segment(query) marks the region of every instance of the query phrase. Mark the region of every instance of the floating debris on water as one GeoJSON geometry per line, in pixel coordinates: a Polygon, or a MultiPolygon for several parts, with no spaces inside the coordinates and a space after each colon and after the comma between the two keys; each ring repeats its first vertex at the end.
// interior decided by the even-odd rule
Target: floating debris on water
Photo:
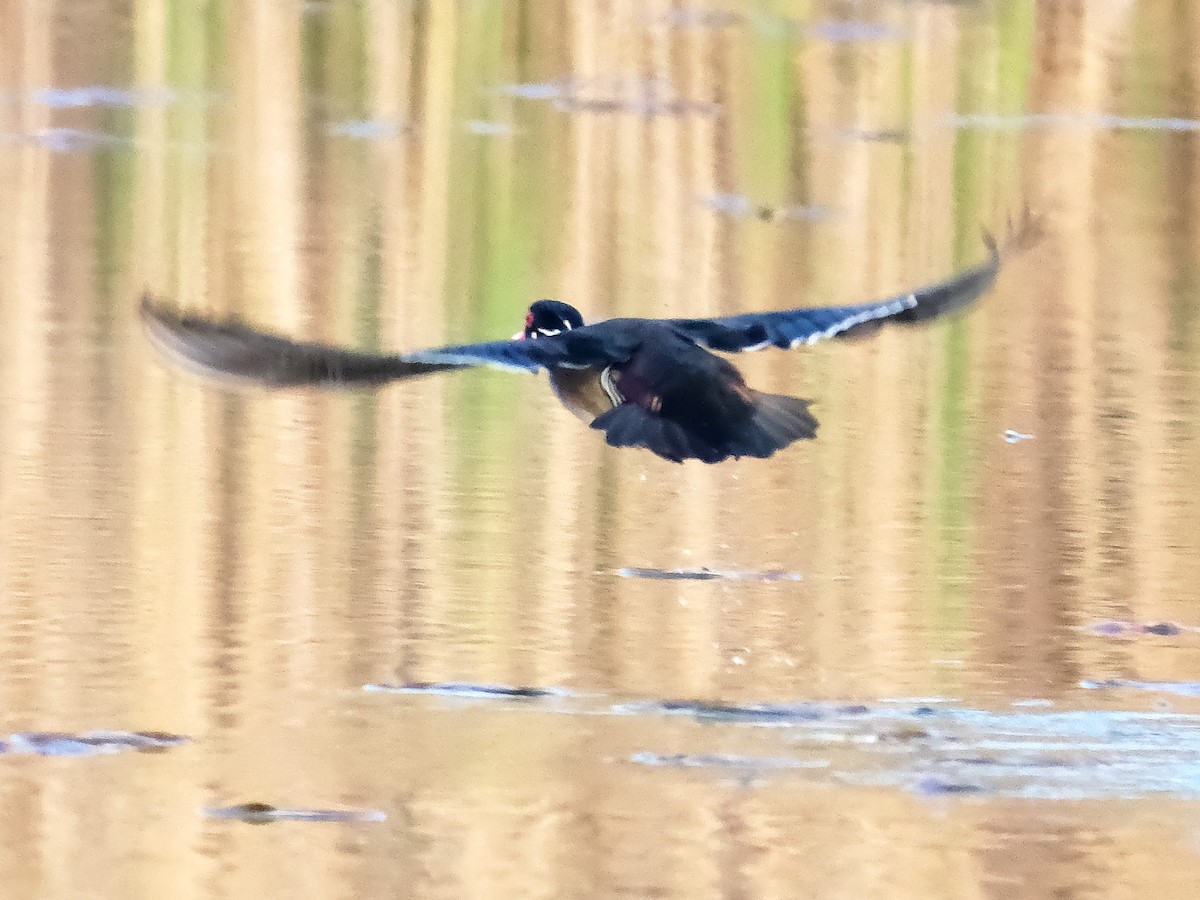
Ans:
{"type": "Polygon", "coordinates": [[[668,580],[715,580],[721,578],[720,574],[704,568],[694,569],[669,570],[641,567],[622,567],[615,572],[622,577],[668,580]]]}
{"type": "Polygon", "coordinates": [[[369,683],[363,686],[364,691],[381,693],[422,694],[471,699],[497,698],[502,699],[529,699],[562,696],[564,692],[555,689],[493,684],[446,682],[411,682],[399,684],[369,683]]]}
{"type": "Polygon", "coordinates": [[[901,789],[926,796],[963,797],[977,794],[1054,799],[1139,796],[1165,792],[1186,796],[1200,796],[1200,717],[1179,714],[1088,711],[1066,712],[994,712],[967,708],[939,709],[937,717],[914,724],[915,711],[892,710],[882,706],[859,715],[794,720],[780,733],[791,752],[743,756],[722,751],[640,752],[630,761],[648,766],[759,774],[805,768],[825,771],[835,782],[901,789]],[[833,746],[839,750],[833,763],[825,753],[833,746]]]}
{"type": "MultiPolygon", "coordinates": [[[[1102,710],[1055,711],[1011,708],[1000,712],[956,706],[944,698],[883,698],[871,706],[820,701],[754,703],[677,699],[620,700],[611,696],[467,683],[417,683],[399,686],[367,685],[364,689],[479,699],[528,699],[527,703],[507,705],[514,715],[526,711],[599,716],[688,716],[696,722],[688,744],[704,739],[724,743],[737,727],[742,741],[751,739],[754,728],[770,750],[742,755],[724,748],[644,751],[619,758],[650,767],[683,769],[757,780],[799,769],[819,770],[832,783],[891,788],[946,799],[975,795],[1052,799],[1125,798],[1164,793],[1191,798],[1200,797],[1200,716],[1171,712],[1140,713],[1102,710]],[[539,702],[550,696],[567,697],[567,702],[539,702]]],[[[1081,687],[1100,690],[1131,689],[1200,696],[1200,682],[1111,681],[1081,682],[1081,687]]],[[[1033,699],[1013,701],[1014,706],[1042,706],[1048,701],[1033,699]]]]}
{"type": "Polygon", "coordinates": [[[802,581],[803,577],[800,573],[777,570],[748,571],[711,569],[704,567],[689,569],[663,569],[648,567],[623,567],[616,570],[616,574],[621,577],[657,580],[746,580],[772,582],[783,581],[802,581]]]}
{"type": "Polygon", "coordinates": [[[1020,432],[1012,429],[1008,429],[1003,433],[1003,437],[1006,442],[1013,444],[1026,440],[1034,439],[1034,435],[1020,432]]]}
{"type": "Polygon", "coordinates": [[[45,756],[72,757],[111,754],[130,751],[147,753],[162,752],[189,742],[188,737],[160,732],[96,731],[77,734],[62,732],[15,732],[9,737],[6,748],[9,753],[33,754],[45,756]]]}
{"type": "Polygon", "coordinates": [[[826,141],[852,141],[870,143],[903,144],[913,141],[913,133],[906,128],[832,127],[810,127],[804,132],[812,139],[826,141]]]}
{"type": "Polygon", "coordinates": [[[806,759],[783,757],[762,757],[731,754],[665,754],[650,752],[641,752],[631,755],[630,761],[637,764],[655,767],[682,768],[753,770],[815,769],[829,767],[830,761],[821,759],[806,759]]]}
{"type": "Polygon", "coordinates": [[[512,124],[503,122],[474,119],[464,123],[465,130],[474,135],[487,136],[510,136],[516,133],[516,129],[512,124]]]}
{"type": "Polygon", "coordinates": [[[399,122],[379,119],[381,120],[354,120],[332,123],[328,125],[328,131],[335,136],[367,140],[391,139],[405,135],[411,131],[410,127],[399,122]]]}
{"type": "Polygon", "coordinates": [[[683,715],[698,719],[733,722],[783,724],[818,721],[834,718],[863,716],[871,711],[866,705],[813,702],[783,703],[731,703],[691,699],[638,699],[618,700],[599,694],[571,692],[564,689],[463,682],[408,682],[396,684],[369,683],[362,686],[364,692],[410,695],[423,695],[470,700],[517,700],[570,699],[578,702],[567,705],[558,703],[540,707],[562,713],[601,715],[683,715]]]}
{"type": "MultiPolygon", "coordinates": [[[[908,715],[916,717],[934,716],[951,711],[959,700],[952,698],[930,697],[898,697],[894,698],[881,698],[878,702],[881,707],[909,707],[908,715]]],[[[890,710],[888,714],[896,714],[890,710]]]]}
{"type": "Polygon", "coordinates": [[[897,129],[850,129],[842,133],[850,139],[867,142],[901,144],[906,143],[912,139],[912,134],[908,130],[896,128],[897,129]]]}
{"type": "Polygon", "coordinates": [[[1102,681],[1083,680],[1079,682],[1079,687],[1090,690],[1130,690],[1165,693],[1189,697],[1200,697],[1200,682],[1186,681],[1146,681],[1119,679],[1110,679],[1102,681]]]}
{"type": "Polygon", "coordinates": [[[731,703],[690,699],[636,699],[618,700],[599,694],[572,692],[563,689],[462,682],[408,682],[395,684],[369,683],[362,686],[364,692],[410,695],[423,695],[468,700],[574,700],[571,704],[553,703],[538,708],[568,714],[607,715],[682,715],[705,721],[784,724],[818,721],[834,718],[861,716],[871,711],[866,705],[813,702],[783,703],[731,703]]]}
{"type": "Polygon", "coordinates": [[[654,117],[683,117],[688,116],[711,117],[719,114],[720,106],[714,102],[682,99],[672,100],[649,97],[634,98],[565,96],[556,98],[552,101],[555,109],[567,113],[592,113],[631,114],[649,118],[654,117]]]}
{"type": "Polygon", "coordinates": [[[234,819],[254,824],[263,824],[280,821],[328,822],[342,823],[377,822],[386,821],[386,814],[378,810],[358,810],[307,808],[278,808],[264,802],[248,802],[231,806],[203,808],[201,813],[211,818],[226,819],[234,819]]]}
{"type": "Polygon", "coordinates": [[[1086,626],[1085,630],[1095,635],[1128,638],[1144,635],[1165,636],[1176,636],[1186,631],[1196,631],[1200,629],[1165,621],[1147,624],[1121,620],[1105,620],[1086,626]]]}
{"type": "Polygon", "coordinates": [[[40,129],[27,133],[0,133],[0,143],[30,143],[39,145],[52,152],[61,153],[80,152],[117,147],[131,146],[133,142],[128,138],[106,133],[69,128],[54,127],[40,129]]]}
{"type": "Polygon", "coordinates": [[[912,785],[912,790],[916,793],[928,796],[976,794],[984,792],[984,788],[980,785],[949,780],[936,776],[929,776],[920,779],[912,785]]]}
{"type": "Polygon", "coordinates": [[[623,78],[584,80],[571,78],[541,82],[512,84],[500,86],[496,90],[505,95],[527,100],[550,101],[557,110],[566,113],[601,113],[632,114],[645,117],[668,116],[713,116],[720,112],[720,105],[714,102],[682,97],[665,79],[627,79],[623,78]]]}
{"type": "Polygon", "coordinates": [[[836,43],[856,43],[880,41],[895,41],[907,39],[905,30],[887,24],[862,21],[838,20],[831,20],[810,24],[803,29],[810,38],[836,43]]]}
{"type": "Polygon", "coordinates": [[[882,710],[861,719],[832,720],[813,727],[800,724],[785,733],[792,743],[820,750],[838,741],[864,755],[857,763],[841,757],[835,775],[839,782],[876,786],[892,786],[929,795],[988,793],[1003,796],[1052,799],[1134,797],[1163,792],[1192,797],[1200,795],[1200,716],[1170,713],[1140,713],[1100,711],[1046,712],[995,712],[965,708],[940,710],[936,719],[926,720],[929,738],[915,745],[859,740],[904,720],[882,710]]]}
{"type": "Polygon", "coordinates": [[[716,9],[694,8],[683,7],[670,10],[655,18],[655,22],[672,28],[687,29],[693,28],[716,29],[740,25],[746,22],[746,17],[738,13],[716,9]]]}
{"type": "Polygon", "coordinates": [[[1022,115],[976,114],[953,114],[946,117],[947,124],[955,128],[1004,129],[1018,130],[1040,128],[1074,127],[1118,130],[1134,130],[1188,132],[1200,131],[1200,120],[1187,118],[1167,117],[1135,117],[1101,114],[1062,112],[1049,112],[1022,115]]]}
{"type": "Polygon", "coordinates": [[[549,100],[565,96],[573,95],[580,87],[582,82],[572,78],[540,82],[518,83],[501,86],[496,89],[499,93],[521,99],[534,100],[549,100]]]}
{"type": "Polygon", "coordinates": [[[881,706],[861,716],[826,717],[818,720],[796,720],[780,733],[793,752],[745,756],[722,752],[638,753],[631,760],[644,765],[758,774],[802,768],[821,769],[837,783],[896,788],[927,796],[955,797],[978,794],[1051,799],[1078,799],[1104,797],[1133,797],[1165,792],[1186,796],[1200,796],[1200,716],[1089,711],[1060,713],[996,712],[964,708],[940,710],[937,717],[913,726],[914,711],[890,710],[881,706]],[[839,748],[836,762],[830,763],[824,753],[831,747],[839,748]]]}
{"type": "Polygon", "coordinates": [[[731,721],[751,720],[756,721],[794,721],[798,720],[813,721],[824,717],[825,713],[819,708],[809,704],[736,704],[687,700],[665,700],[649,706],[656,705],[663,713],[682,714],[704,719],[717,719],[731,721]]]}
{"type": "Polygon", "coordinates": [[[699,202],[714,211],[740,218],[754,218],[764,221],[804,221],[817,222],[826,220],[833,214],[830,208],[813,204],[787,205],[773,205],[761,203],[741,194],[721,193],[700,197],[699,202]]]}
{"type": "Polygon", "coordinates": [[[1143,625],[1142,628],[1144,633],[1162,636],[1172,636],[1180,634],[1183,629],[1182,627],[1170,622],[1162,622],[1148,625],[1143,625]]]}
{"type": "Polygon", "coordinates": [[[757,722],[786,723],[819,721],[830,717],[862,715],[870,710],[864,705],[839,705],[802,702],[794,704],[738,704],[692,700],[640,700],[617,704],[612,707],[612,711],[623,713],[660,713],[672,715],[685,715],[704,720],[719,720],[733,722],[757,722]]]}
{"type": "Polygon", "coordinates": [[[165,105],[175,101],[178,95],[165,88],[139,90],[103,85],[86,85],[72,88],[47,88],[33,91],[29,97],[34,103],[54,109],[72,109],[94,107],[124,108],[153,105],[165,105]]]}

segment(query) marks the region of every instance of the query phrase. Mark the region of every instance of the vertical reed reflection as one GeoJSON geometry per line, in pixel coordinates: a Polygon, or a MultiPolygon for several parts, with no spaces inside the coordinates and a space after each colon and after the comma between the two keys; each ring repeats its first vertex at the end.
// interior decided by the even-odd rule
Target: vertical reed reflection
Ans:
{"type": "Polygon", "coordinates": [[[2,728],[161,728],[195,736],[195,746],[151,759],[15,761],[1,781],[0,879],[23,895],[447,894],[756,896],[931,896],[951,881],[985,893],[1018,878],[1031,894],[1124,878],[1157,897],[1186,896],[1165,874],[1188,838],[1155,820],[1136,833],[1111,817],[1086,828],[988,799],[940,816],[900,792],[777,784],[633,770],[631,752],[695,740],[695,731],[654,722],[465,713],[363,700],[365,681],[462,679],[577,688],[611,695],[765,700],[937,694],[979,703],[1035,695],[1071,703],[1081,677],[1194,678],[1195,650],[1095,642],[1075,627],[1103,619],[1195,621],[1189,602],[1198,571],[1195,138],[1084,127],[1006,131],[952,128],[950,112],[1145,112],[1133,75],[1166,87],[1175,116],[1197,116],[1197,14],[1165,18],[1164,7],[884,5],[860,13],[902,39],[825,41],[805,28],[843,15],[831,2],[682,28],[678,4],[142,3],[8,4],[0,14],[0,584],[2,728]],[[886,295],[982,259],[978,225],[996,226],[1027,199],[1046,215],[1051,238],[1004,271],[998,290],[962,322],[796,353],[738,360],[755,386],[815,398],[821,439],[770,461],[678,467],[637,452],[615,452],[558,407],[539,380],[483,371],[414,382],[369,395],[220,393],[158,367],[136,331],[134,298],[146,286],[189,307],[245,317],[311,339],[400,348],[511,334],[532,298],[558,295],[592,315],[703,315],[886,295]],[[256,800],[385,808],[391,819],[375,831],[228,828],[194,814],[207,803],[256,800]],[[803,581],[640,581],[615,574],[625,566],[802,572],[803,581]],[[163,101],[56,109],[44,89],[126,83],[163,101]],[[830,212],[814,222],[733,215],[703,202],[730,193],[773,208],[808,203],[830,212]],[[60,153],[46,128],[107,135],[112,141],[60,153]],[[513,84],[560,84],[559,102],[515,96],[513,84]],[[1132,36],[1164,43],[1149,73],[1132,36]],[[359,137],[347,122],[379,126],[379,137],[359,137]],[[1006,427],[1036,436],[1007,445],[1006,427]]]}

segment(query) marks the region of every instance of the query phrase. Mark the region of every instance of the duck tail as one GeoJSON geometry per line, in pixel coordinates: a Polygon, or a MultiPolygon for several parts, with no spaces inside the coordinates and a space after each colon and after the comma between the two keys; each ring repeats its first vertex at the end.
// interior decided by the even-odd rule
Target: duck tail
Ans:
{"type": "Polygon", "coordinates": [[[808,408],[808,401],[782,395],[756,393],[753,397],[753,408],[750,416],[725,435],[697,434],[679,423],[633,403],[624,403],[600,415],[591,423],[591,427],[605,432],[607,443],[615,447],[643,447],[674,463],[694,458],[709,464],[744,456],[766,458],[797,440],[814,438],[819,424],[808,408]]]}

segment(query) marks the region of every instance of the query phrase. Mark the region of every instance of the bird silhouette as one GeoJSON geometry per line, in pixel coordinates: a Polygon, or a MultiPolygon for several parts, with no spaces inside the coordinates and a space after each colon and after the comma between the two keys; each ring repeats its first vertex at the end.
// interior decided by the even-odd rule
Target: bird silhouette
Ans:
{"type": "Polygon", "coordinates": [[[482,366],[524,372],[548,371],[552,389],[566,408],[603,433],[611,446],[642,447],[676,463],[693,458],[709,464],[737,457],[766,458],[797,440],[815,438],[818,425],[805,399],[761,392],[749,387],[736,367],[717,353],[737,353],[773,347],[788,349],[834,338],[862,337],[886,324],[921,324],[968,307],[992,286],[1003,262],[1011,252],[1028,247],[1041,236],[1037,220],[1026,212],[1001,244],[984,232],[988,259],[945,280],[884,299],[860,304],[745,313],[725,317],[672,319],[618,318],[587,324],[574,306],[555,300],[539,300],[529,307],[523,329],[509,339],[389,354],[358,351],[319,343],[301,342],[230,319],[216,320],[178,312],[145,293],[140,315],[151,343],[172,363],[215,380],[281,388],[302,386],[373,387],[418,376],[482,366]]]}

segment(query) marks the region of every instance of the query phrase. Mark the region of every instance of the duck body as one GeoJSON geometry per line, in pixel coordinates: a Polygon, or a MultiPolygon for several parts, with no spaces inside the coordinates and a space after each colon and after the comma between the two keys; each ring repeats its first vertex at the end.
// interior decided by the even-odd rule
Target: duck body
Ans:
{"type": "Polygon", "coordinates": [[[795,440],[815,437],[817,424],[804,400],[758,392],[747,385],[739,370],[725,359],[706,351],[666,322],[640,319],[614,319],[592,326],[609,346],[623,346],[621,361],[582,368],[561,367],[550,370],[550,385],[563,406],[593,427],[604,432],[611,446],[642,446],[664,458],[678,462],[691,458],[713,463],[737,456],[767,457],[795,440]]]}

